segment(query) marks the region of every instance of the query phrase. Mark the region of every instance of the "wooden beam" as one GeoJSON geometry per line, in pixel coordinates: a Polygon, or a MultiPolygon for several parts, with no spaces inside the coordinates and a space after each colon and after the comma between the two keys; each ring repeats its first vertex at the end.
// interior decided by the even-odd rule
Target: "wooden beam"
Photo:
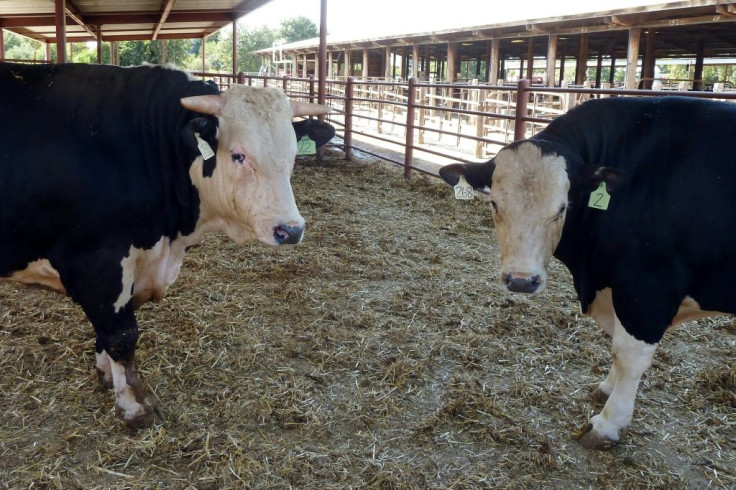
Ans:
{"type": "Polygon", "coordinates": [[[588,44],[589,38],[589,34],[585,33],[580,35],[580,42],[578,54],[577,58],[576,73],[576,84],[580,85],[584,83],[587,73],[588,44]]]}
{"type": "Polygon", "coordinates": [[[558,35],[550,35],[548,40],[547,61],[547,65],[546,69],[547,73],[547,86],[554,87],[556,83],[556,63],[558,40],[558,35]]]}
{"type": "Polygon", "coordinates": [[[66,0],[65,11],[67,16],[79,25],[86,31],[94,38],[97,39],[97,32],[92,26],[88,25],[77,6],[73,2],[73,0],[66,0]]]}
{"type": "Polygon", "coordinates": [[[162,27],[166,23],[167,19],[176,0],[164,0],[162,3],[162,9],[161,13],[160,18],[153,32],[152,40],[156,40],[162,27]]]}
{"type": "Polygon", "coordinates": [[[534,66],[534,56],[533,58],[534,50],[534,38],[529,38],[528,43],[527,59],[526,72],[526,79],[529,80],[529,83],[532,83],[533,74],[534,66]]]}
{"type": "Polygon", "coordinates": [[[491,40],[491,47],[490,58],[488,61],[490,68],[489,83],[495,86],[498,82],[499,77],[500,57],[500,39],[495,38],[491,40]]]}
{"type": "Polygon", "coordinates": [[[57,42],[57,63],[66,63],[66,29],[65,0],[55,0],[55,10],[57,42]]]}
{"type": "Polygon", "coordinates": [[[625,89],[630,90],[636,89],[637,82],[636,81],[636,75],[640,43],[641,33],[641,27],[634,27],[629,30],[629,37],[627,53],[627,63],[625,81],[625,89]]]}
{"type": "Polygon", "coordinates": [[[4,31],[3,27],[0,26],[0,60],[4,59],[5,57],[4,36],[4,31]]]}
{"type": "MultiPolygon", "coordinates": [[[[233,76],[236,76],[238,72],[237,67],[238,63],[237,42],[238,37],[237,20],[234,20],[232,26],[232,70],[233,76]]],[[[296,69],[297,65],[295,61],[293,69],[296,69]]]]}
{"type": "Polygon", "coordinates": [[[370,50],[366,48],[363,51],[362,75],[363,78],[367,79],[369,76],[369,62],[370,50]]]}
{"type": "Polygon", "coordinates": [[[452,83],[456,82],[457,78],[457,68],[459,64],[458,47],[458,43],[454,42],[448,42],[447,61],[447,83],[452,83]]]}

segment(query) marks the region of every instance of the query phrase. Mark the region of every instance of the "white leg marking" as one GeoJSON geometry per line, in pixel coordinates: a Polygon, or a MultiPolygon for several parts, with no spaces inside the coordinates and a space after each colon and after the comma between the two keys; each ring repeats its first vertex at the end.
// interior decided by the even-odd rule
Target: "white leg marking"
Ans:
{"type": "Polygon", "coordinates": [[[100,353],[96,353],[96,367],[101,376],[103,384],[107,387],[113,387],[113,376],[111,368],[111,360],[108,354],[104,350],[100,353]]]}
{"type": "Polygon", "coordinates": [[[124,365],[116,362],[113,359],[109,358],[114,390],[116,395],[116,404],[124,413],[124,420],[130,421],[140,416],[144,415],[147,411],[146,407],[137,401],[135,395],[134,388],[130,385],[126,375],[126,369],[124,365]]]}
{"type": "MultiPolygon", "coordinates": [[[[616,317],[613,339],[613,367],[609,376],[613,378],[613,389],[601,413],[591,419],[593,433],[613,441],[619,441],[619,431],[629,425],[633,413],[636,395],[641,377],[651,364],[653,356],[658,344],[650,344],[636,339],[626,332],[616,317]]],[[[608,378],[602,384],[611,384],[608,378]]]]}

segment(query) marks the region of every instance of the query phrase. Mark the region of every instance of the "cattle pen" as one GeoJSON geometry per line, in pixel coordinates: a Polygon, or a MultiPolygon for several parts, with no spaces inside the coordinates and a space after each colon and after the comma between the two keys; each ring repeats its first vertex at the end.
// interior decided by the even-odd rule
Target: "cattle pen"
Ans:
{"type": "Polygon", "coordinates": [[[592,321],[582,321],[567,273],[558,262],[552,264],[553,285],[539,298],[511,296],[495,283],[499,260],[485,200],[455,201],[446,185],[420,174],[406,181],[401,170],[357,152],[350,162],[334,147],[321,159],[299,157],[293,179],[296,200],[308,224],[304,243],[292,249],[274,249],[258,244],[238,246],[220,236],[211,236],[187,255],[179,280],[161,303],[144,305],[138,316],[142,333],[139,349],[140,369],[163,406],[165,425],[131,434],[115,414],[113,394],[95,385],[93,332],[83,314],[67,297],[0,282],[0,394],[0,487],[7,488],[436,488],[733,488],[736,484],[736,372],[732,363],[736,332],[731,317],[695,321],[668,333],[642,386],[632,426],[622,444],[604,453],[579,448],[574,435],[581,422],[601,408],[589,395],[609,364],[609,341],[592,321]]]}
{"type": "MultiPolygon", "coordinates": [[[[608,97],[660,97],[673,96],[694,97],[736,102],[736,91],[721,85],[710,91],[693,91],[683,84],[657,85],[657,90],[628,90],[618,87],[591,88],[589,84],[554,87],[534,85],[524,78],[517,82],[494,85],[475,82],[450,84],[420,82],[415,79],[393,81],[350,78],[328,80],[326,100],[332,111],[325,119],[335,126],[340,140],[337,144],[348,159],[355,150],[403,167],[405,178],[416,172],[437,176],[441,165],[457,162],[463,163],[484,161],[494,156],[498,150],[510,142],[531,136],[540,131],[555,118],[587,100],[608,97]]],[[[233,83],[282,88],[292,99],[316,102],[316,78],[277,77],[241,73],[236,76],[225,74],[195,73],[200,77],[214,81],[224,90],[233,83]]]]}

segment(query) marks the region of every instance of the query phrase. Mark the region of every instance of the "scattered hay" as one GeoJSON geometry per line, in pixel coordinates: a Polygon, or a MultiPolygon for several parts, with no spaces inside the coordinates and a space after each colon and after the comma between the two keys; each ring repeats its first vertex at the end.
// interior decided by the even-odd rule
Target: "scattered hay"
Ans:
{"type": "Polygon", "coordinates": [[[623,443],[609,452],[586,452],[570,436],[601,408],[588,395],[609,369],[609,343],[599,329],[580,316],[568,273],[554,263],[549,291],[538,298],[508,295],[496,285],[497,255],[486,202],[454,202],[449,188],[430,178],[401,179],[401,171],[373,161],[349,163],[329,154],[325,161],[303,160],[297,164],[293,181],[298,204],[309,225],[303,245],[278,250],[258,244],[240,247],[219,236],[211,236],[188,254],[179,280],[162,303],[146,305],[137,313],[142,332],[138,355],[141,371],[161,401],[168,422],[162,427],[131,434],[115,416],[113,394],[97,386],[92,331],[80,309],[66,298],[12,284],[0,284],[0,487],[103,488],[434,488],[525,487],[662,488],[736,488],[736,419],[733,356],[736,331],[730,318],[707,319],[669,332],[642,384],[632,427],[623,443]]]}

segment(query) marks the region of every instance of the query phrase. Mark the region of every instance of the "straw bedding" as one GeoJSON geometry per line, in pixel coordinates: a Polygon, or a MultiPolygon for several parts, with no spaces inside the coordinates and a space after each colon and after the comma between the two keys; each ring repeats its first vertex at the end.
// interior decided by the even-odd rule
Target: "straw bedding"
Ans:
{"type": "Polygon", "coordinates": [[[299,160],[293,180],[297,201],[308,225],[302,245],[276,249],[258,244],[241,247],[213,235],[189,252],[180,277],[162,303],[144,305],[137,314],[142,333],[137,354],[142,373],[161,402],[167,421],[162,427],[131,433],[115,415],[113,394],[99,387],[94,371],[93,331],[78,307],[58,294],[0,283],[0,488],[384,488],[581,487],[736,488],[736,369],[733,362],[736,329],[731,318],[708,319],[669,331],[642,383],[633,423],[622,444],[604,453],[580,449],[572,436],[600,407],[589,395],[608,370],[610,342],[592,322],[580,316],[568,272],[553,263],[550,290],[535,298],[504,293],[496,284],[497,252],[486,202],[456,202],[445,184],[421,176],[405,182],[399,170],[365,159],[349,163],[330,153],[323,161],[299,160]]]}

